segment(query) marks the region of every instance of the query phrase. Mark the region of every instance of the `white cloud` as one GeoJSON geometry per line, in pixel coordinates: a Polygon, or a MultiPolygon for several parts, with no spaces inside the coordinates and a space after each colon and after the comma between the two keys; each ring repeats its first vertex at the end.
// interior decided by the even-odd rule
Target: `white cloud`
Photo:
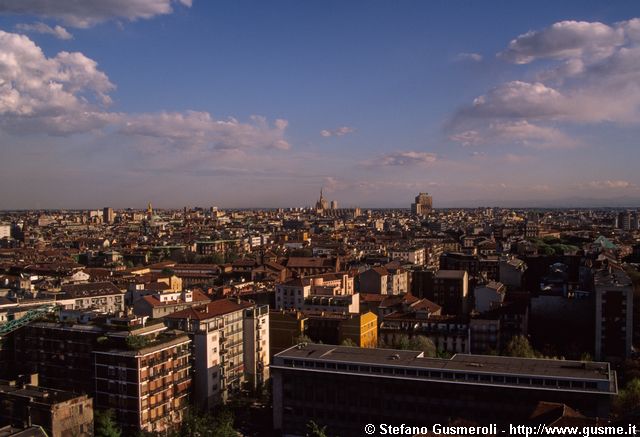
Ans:
{"type": "Polygon", "coordinates": [[[623,189],[632,188],[636,186],[628,181],[624,180],[595,180],[587,183],[582,186],[587,188],[596,189],[623,189]]]}
{"type": "Polygon", "coordinates": [[[562,131],[567,125],[600,123],[637,124],[640,120],[640,20],[634,19],[611,25],[570,21],[556,23],[546,29],[528,32],[514,39],[499,56],[514,63],[525,64],[541,59],[551,60],[535,76],[535,81],[512,80],[496,86],[456,112],[449,126],[452,140],[465,145],[512,142],[516,144],[544,147],[571,146],[577,143],[562,131]]]}
{"type": "Polygon", "coordinates": [[[481,54],[475,53],[459,53],[455,58],[456,61],[465,61],[480,62],[483,60],[483,56],[481,54]]]}
{"type": "Polygon", "coordinates": [[[414,151],[399,151],[383,155],[368,161],[365,163],[369,166],[427,166],[437,161],[437,155],[433,153],[414,151]]]}
{"type": "Polygon", "coordinates": [[[36,44],[26,36],[0,31],[0,128],[11,133],[42,133],[52,135],[69,135],[96,130],[106,133],[114,131],[151,150],[189,150],[204,154],[224,150],[228,151],[254,148],[275,149],[289,149],[290,145],[284,137],[288,122],[278,118],[271,125],[264,117],[254,116],[244,123],[232,118],[221,120],[214,119],[209,113],[192,111],[132,114],[112,112],[106,110],[111,103],[110,93],[115,87],[104,72],[100,71],[96,62],[81,53],[60,52],[56,56],[48,58],[36,44]]]}
{"type": "Polygon", "coordinates": [[[111,100],[108,94],[114,87],[105,74],[98,69],[96,62],[80,53],[61,52],[52,58],[47,58],[39,47],[34,44],[28,37],[0,31],[0,125],[9,130],[23,130],[48,131],[54,134],[90,130],[103,124],[105,118],[101,108],[109,104],[111,100]]]}
{"type": "Polygon", "coordinates": [[[556,23],[545,29],[537,31],[530,31],[519,36],[510,42],[508,48],[499,54],[500,58],[519,64],[526,64],[538,59],[546,58],[565,59],[586,56],[591,56],[601,58],[610,55],[613,49],[623,44],[625,40],[623,30],[620,26],[612,27],[602,23],[596,22],[561,21],[556,23]]]}
{"type": "Polygon", "coordinates": [[[34,15],[39,17],[59,20],[70,26],[80,28],[87,28],[99,23],[113,19],[122,19],[133,21],[140,19],[148,19],[156,16],[169,14],[173,12],[173,6],[178,3],[187,7],[191,6],[192,0],[63,0],[0,0],[0,13],[34,15]]]}
{"type": "Polygon", "coordinates": [[[576,147],[580,142],[570,137],[560,130],[552,127],[535,125],[525,120],[519,120],[517,121],[499,121],[491,123],[485,128],[481,130],[468,130],[451,135],[450,139],[465,146],[474,146],[490,144],[512,144],[537,148],[569,148],[576,147]]]}
{"type": "Polygon", "coordinates": [[[67,31],[63,26],[57,25],[53,27],[41,22],[30,24],[17,24],[15,29],[25,32],[30,32],[51,35],[59,39],[64,40],[68,40],[73,38],[73,35],[67,31]]]}
{"type": "Polygon", "coordinates": [[[324,137],[341,136],[343,136],[354,132],[356,130],[352,127],[346,126],[342,126],[338,128],[333,130],[324,130],[320,131],[320,135],[324,137]]]}
{"type": "Polygon", "coordinates": [[[168,145],[180,148],[190,148],[196,150],[264,148],[269,148],[285,150],[290,148],[290,144],[284,139],[284,133],[288,124],[286,120],[277,119],[272,127],[264,117],[254,116],[247,123],[242,123],[232,117],[226,120],[216,120],[207,112],[188,111],[183,113],[175,112],[171,113],[145,114],[134,115],[127,118],[120,130],[122,134],[157,138],[168,145]]]}

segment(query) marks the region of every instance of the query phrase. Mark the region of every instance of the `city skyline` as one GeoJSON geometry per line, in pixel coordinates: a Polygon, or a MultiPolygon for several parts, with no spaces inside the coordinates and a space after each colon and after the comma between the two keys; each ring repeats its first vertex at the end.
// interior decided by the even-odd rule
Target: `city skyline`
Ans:
{"type": "Polygon", "coordinates": [[[214,205],[226,208],[313,206],[320,188],[341,207],[407,208],[417,192],[430,192],[436,208],[485,206],[526,207],[632,207],[640,204],[640,177],[637,173],[640,94],[640,9],[632,3],[580,2],[495,3],[493,9],[485,4],[363,1],[308,3],[297,2],[130,0],[124,8],[118,1],[86,2],[58,1],[54,10],[44,1],[0,1],[0,151],[3,157],[1,209],[70,209],[143,207],[149,201],[159,208],[214,205]]]}

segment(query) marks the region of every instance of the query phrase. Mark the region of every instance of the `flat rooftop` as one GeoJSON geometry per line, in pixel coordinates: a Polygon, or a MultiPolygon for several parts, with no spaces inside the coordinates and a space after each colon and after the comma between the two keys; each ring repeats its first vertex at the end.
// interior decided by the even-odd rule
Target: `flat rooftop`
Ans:
{"type": "Polygon", "coordinates": [[[424,358],[422,352],[413,351],[386,349],[376,349],[314,344],[309,344],[299,349],[295,346],[277,354],[274,358],[292,359],[315,360],[375,365],[398,366],[438,370],[442,370],[509,375],[538,377],[553,377],[603,381],[608,381],[614,378],[607,362],[586,362],[563,360],[515,358],[511,357],[458,354],[449,359],[431,358],[424,358]]]}
{"type": "Polygon", "coordinates": [[[39,386],[16,384],[15,382],[4,380],[0,380],[0,393],[4,396],[19,397],[29,399],[36,403],[52,405],[61,402],[66,402],[76,398],[85,397],[87,395],[81,395],[70,392],[40,387],[39,386]]]}

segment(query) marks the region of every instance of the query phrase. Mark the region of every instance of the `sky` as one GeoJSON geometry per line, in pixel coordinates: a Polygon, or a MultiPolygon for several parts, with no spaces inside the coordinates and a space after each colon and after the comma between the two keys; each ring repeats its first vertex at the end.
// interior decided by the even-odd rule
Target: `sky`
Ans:
{"type": "Polygon", "coordinates": [[[224,208],[313,206],[321,190],[342,207],[407,207],[418,192],[432,193],[435,207],[640,205],[640,3],[603,1],[321,0],[0,0],[0,209],[134,207],[218,206],[224,208]]]}

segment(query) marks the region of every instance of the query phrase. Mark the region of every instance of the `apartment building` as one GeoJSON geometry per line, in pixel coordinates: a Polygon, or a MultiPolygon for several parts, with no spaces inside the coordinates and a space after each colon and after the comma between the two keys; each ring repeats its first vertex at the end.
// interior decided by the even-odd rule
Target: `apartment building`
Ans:
{"type": "Polygon", "coordinates": [[[633,285],[629,276],[620,268],[612,267],[595,271],[594,281],[595,285],[595,358],[616,361],[621,361],[630,356],[632,350],[633,330],[633,285]]]}
{"type": "Polygon", "coordinates": [[[426,261],[426,249],[423,247],[418,248],[416,247],[411,247],[409,248],[396,248],[389,250],[389,257],[393,260],[397,260],[406,263],[411,263],[417,266],[424,266],[426,261]]]}
{"type": "Polygon", "coordinates": [[[167,326],[185,331],[192,337],[194,382],[193,402],[201,408],[210,409],[221,403],[225,403],[246,386],[247,381],[252,388],[256,388],[268,378],[269,358],[268,350],[269,346],[268,332],[269,328],[268,306],[257,306],[251,302],[227,299],[220,299],[197,307],[193,307],[171,314],[164,319],[167,326]]]}
{"type": "Polygon", "coordinates": [[[345,272],[332,273],[292,279],[276,285],[276,298],[275,305],[277,310],[292,309],[306,311],[321,311],[355,313],[359,313],[359,295],[354,292],[354,277],[345,272]]]}
{"type": "Polygon", "coordinates": [[[124,292],[110,282],[94,282],[92,283],[66,284],[62,286],[61,291],[56,297],[60,304],[67,309],[82,310],[97,310],[101,312],[113,314],[119,312],[124,311],[124,292]]]}
{"type": "Polygon", "coordinates": [[[191,387],[189,352],[190,339],[183,333],[168,330],[162,322],[147,323],[146,317],[97,317],[88,313],[86,318],[77,318],[76,323],[47,321],[32,323],[12,333],[14,367],[30,373],[38,373],[42,386],[88,394],[94,398],[94,406],[98,409],[112,408],[115,412],[117,423],[129,432],[146,431],[161,431],[179,424],[186,405],[186,399],[191,387]],[[164,417],[170,417],[173,422],[169,423],[164,417]]]}
{"type": "Polygon", "coordinates": [[[247,386],[254,391],[261,390],[270,377],[269,369],[270,357],[269,353],[270,347],[269,338],[270,322],[268,305],[255,305],[244,310],[243,330],[244,354],[244,366],[246,377],[247,386]]]}
{"type": "Polygon", "coordinates": [[[108,347],[94,352],[95,366],[95,407],[101,409],[113,409],[118,422],[125,431],[165,432],[173,428],[182,421],[182,417],[188,406],[188,398],[191,389],[190,340],[185,333],[168,331],[161,323],[135,329],[128,333],[118,332],[106,334],[107,339],[104,343],[113,343],[115,348],[108,347]],[[128,347],[123,350],[122,339],[128,347]]]}
{"type": "Polygon", "coordinates": [[[468,301],[469,293],[469,276],[467,272],[463,270],[440,270],[435,273],[432,293],[426,293],[425,297],[441,306],[443,314],[457,315],[467,313],[469,309],[468,301]]]}

